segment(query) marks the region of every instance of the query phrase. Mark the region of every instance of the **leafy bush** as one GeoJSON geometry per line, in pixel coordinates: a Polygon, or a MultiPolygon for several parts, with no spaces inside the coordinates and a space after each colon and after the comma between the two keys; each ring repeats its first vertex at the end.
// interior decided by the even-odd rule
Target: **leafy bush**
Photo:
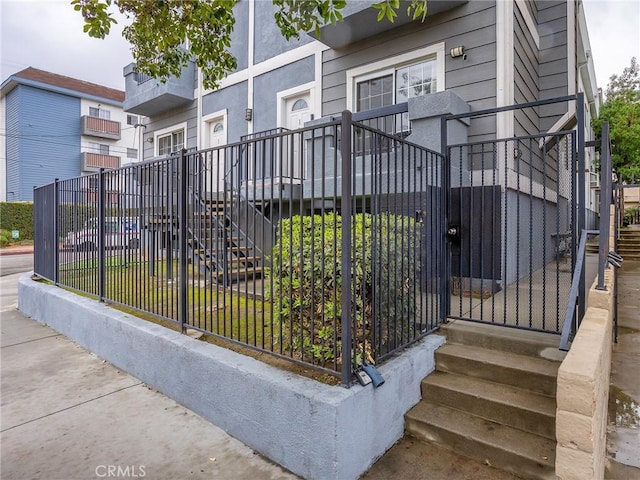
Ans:
{"type": "Polygon", "coordinates": [[[4,229],[0,229],[0,247],[3,247],[9,244],[11,240],[12,236],[10,231],[4,229]]]}
{"type": "MultiPolygon", "coordinates": [[[[334,364],[338,369],[341,365],[342,267],[342,217],[332,213],[321,216],[296,216],[281,221],[278,226],[278,237],[271,256],[271,268],[266,272],[271,287],[266,289],[268,298],[273,304],[275,329],[280,331],[279,340],[284,351],[304,361],[323,366],[334,364]]],[[[419,290],[420,261],[409,261],[421,239],[419,226],[413,218],[384,213],[379,215],[361,214],[352,216],[352,304],[353,346],[357,364],[364,360],[373,363],[378,356],[406,342],[418,311],[416,294],[419,290]]]]}
{"type": "Polygon", "coordinates": [[[29,202],[0,202],[0,229],[8,230],[8,240],[11,240],[11,230],[17,230],[20,232],[20,240],[29,240],[33,239],[33,203],[29,202]]]}

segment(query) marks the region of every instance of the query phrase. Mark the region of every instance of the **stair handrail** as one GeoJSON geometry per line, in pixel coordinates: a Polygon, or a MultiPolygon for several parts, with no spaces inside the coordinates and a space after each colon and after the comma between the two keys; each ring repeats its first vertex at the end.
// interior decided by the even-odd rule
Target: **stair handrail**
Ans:
{"type": "Polygon", "coordinates": [[[570,345],[582,319],[575,316],[575,312],[578,301],[585,302],[585,291],[579,297],[579,287],[585,260],[586,244],[588,235],[593,234],[598,234],[600,230],[585,230],[582,231],[577,255],[577,261],[572,276],[572,284],[564,320],[559,349],[566,352],[570,349],[570,345]]]}

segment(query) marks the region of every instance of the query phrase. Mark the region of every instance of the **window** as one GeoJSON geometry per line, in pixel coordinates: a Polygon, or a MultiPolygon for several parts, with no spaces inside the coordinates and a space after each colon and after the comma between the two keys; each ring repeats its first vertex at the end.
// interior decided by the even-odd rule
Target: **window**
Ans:
{"type": "Polygon", "coordinates": [[[299,99],[297,100],[296,100],[291,109],[293,113],[293,111],[303,110],[308,108],[308,103],[303,99],[299,99]]]}
{"type": "Polygon", "coordinates": [[[392,68],[356,79],[356,111],[364,111],[405,102],[410,98],[421,96],[436,91],[436,59],[432,58],[414,64],[392,68]]]}
{"type": "Polygon", "coordinates": [[[158,155],[167,155],[178,151],[184,148],[184,130],[180,129],[169,133],[164,135],[158,136],[158,155]]]}
{"type": "Polygon", "coordinates": [[[92,153],[97,153],[103,155],[109,155],[110,153],[109,145],[96,143],[94,142],[89,142],[88,145],[89,148],[92,153]]]}
{"type": "Polygon", "coordinates": [[[392,57],[387,58],[352,69],[347,71],[347,108],[353,111],[364,111],[405,102],[410,98],[445,90],[445,47],[444,42],[392,57]]]}
{"type": "Polygon", "coordinates": [[[130,125],[135,126],[137,123],[138,125],[138,117],[139,116],[127,114],[127,125],[130,125]]]}
{"type": "Polygon", "coordinates": [[[132,159],[137,159],[138,157],[138,149],[131,148],[127,148],[127,158],[132,159]]]}
{"type": "Polygon", "coordinates": [[[110,111],[99,107],[90,107],[89,110],[89,116],[97,118],[105,119],[106,120],[110,120],[110,111]]]}

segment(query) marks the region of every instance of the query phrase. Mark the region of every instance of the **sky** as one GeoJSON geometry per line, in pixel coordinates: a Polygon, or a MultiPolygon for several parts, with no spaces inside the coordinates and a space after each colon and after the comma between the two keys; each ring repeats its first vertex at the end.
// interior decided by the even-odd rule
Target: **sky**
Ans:
{"type": "MultiPolygon", "coordinates": [[[[82,31],[83,23],[81,15],[73,10],[69,0],[0,0],[0,81],[4,81],[8,76],[29,66],[124,90],[123,67],[130,63],[132,59],[127,42],[121,37],[122,17],[106,40],[92,39],[82,31]]],[[[584,0],[584,4],[598,85],[604,90],[612,74],[619,74],[629,65],[632,56],[640,57],[640,0],[584,0]]]]}

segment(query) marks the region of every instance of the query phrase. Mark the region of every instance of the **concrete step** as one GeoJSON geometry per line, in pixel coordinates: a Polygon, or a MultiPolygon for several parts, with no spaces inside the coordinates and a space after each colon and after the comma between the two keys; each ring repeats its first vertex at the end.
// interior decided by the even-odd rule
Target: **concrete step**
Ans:
{"type": "Polygon", "coordinates": [[[495,422],[548,438],[555,441],[555,419],[556,403],[554,398],[534,393],[514,387],[467,376],[450,373],[434,372],[422,381],[422,398],[427,401],[455,408],[495,422]]]}
{"type": "Polygon", "coordinates": [[[406,414],[406,427],[407,433],[423,441],[435,443],[467,456],[526,478],[537,479],[555,479],[554,465],[555,459],[555,441],[481,418],[459,410],[425,401],[421,401],[406,414]]]}
{"type": "Polygon", "coordinates": [[[481,379],[512,386],[540,394],[554,397],[556,392],[557,372],[560,362],[505,351],[495,350],[469,345],[448,343],[436,350],[436,370],[443,372],[462,374],[481,379]]]}
{"type": "Polygon", "coordinates": [[[624,260],[631,261],[640,261],[640,252],[631,252],[626,251],[622,252],[618,252],[623,258],[624,260]]]}
{"type": "Polygon", "coordinates": [[[552,334],[479,323],[460,320],[455,320],[441,326],[440,330],[447,338],[447,342],[482,347],[552,360],[560,361],[567,355],[558,349],[561,336],[552,334]]]}

